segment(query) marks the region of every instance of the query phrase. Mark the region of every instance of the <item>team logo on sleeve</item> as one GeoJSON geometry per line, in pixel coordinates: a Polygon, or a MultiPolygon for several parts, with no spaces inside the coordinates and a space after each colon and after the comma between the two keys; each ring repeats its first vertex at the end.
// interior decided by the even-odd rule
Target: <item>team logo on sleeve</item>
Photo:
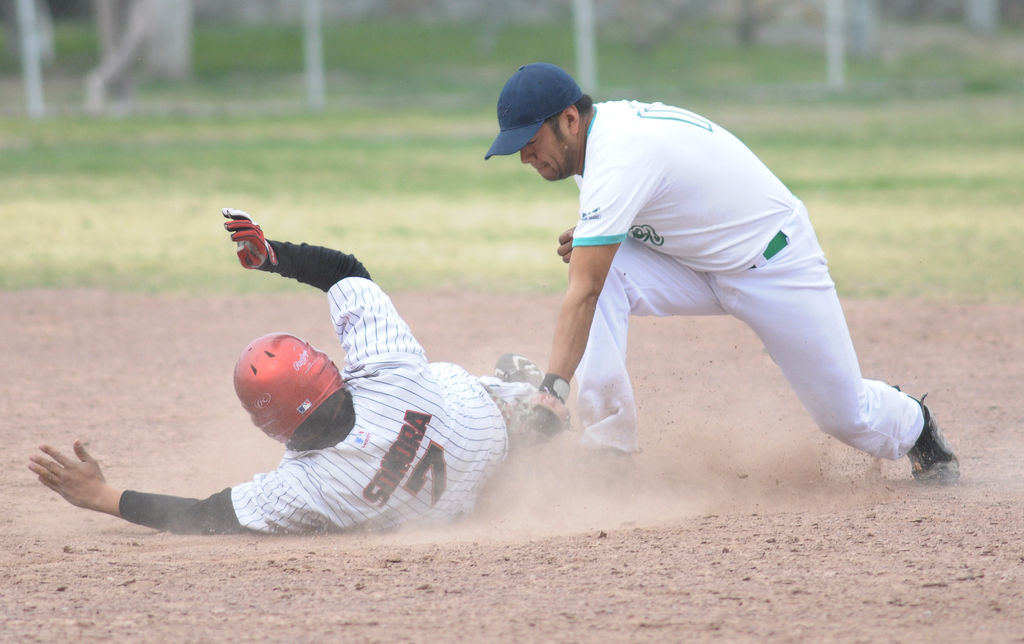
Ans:
{"type": "Polygon", "coordinates": [[[602,207],[598,206],[588,211],[582,212],[580,216],[581,221],[590,221],[600,219],[600,213],[602,207]]]}
{"type": "Polygon", "coordinates": [[[632,226],[629,232],[629,236],[639,241],[649,243],[655,246],[662,246],[664,242],[664,238],[656,232],[654,228],[646,223],[642,225],[636,225],[632,226]]]}

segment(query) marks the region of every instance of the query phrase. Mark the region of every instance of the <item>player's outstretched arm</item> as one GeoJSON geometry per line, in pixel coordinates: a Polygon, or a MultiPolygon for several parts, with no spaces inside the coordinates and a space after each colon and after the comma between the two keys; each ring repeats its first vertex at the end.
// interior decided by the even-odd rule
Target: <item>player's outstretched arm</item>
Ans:
{"type": "Polygon", "coordinates": [[[106,483],[99,464],[85,449],[79,439],[73,442],[74,459],[47,444],[39,447],[41,453],[30,457],[29,469],[35,473],[42,484],[59,494],[72,505],[120,517],[119,504],[122,491],[106,483]]]}
{"type": "Polygon", "coordinates": [[[182,533],[203,534],[246,532],[239,523],[231,502],[230,487],[204,500],[122,490],[107,484],[96,460],[85,449],[77,439],[73,445],[75,457],[70,457],[48,445],[40,445],[41,455],[30,456],[29,469],[36,474],[41,483],[59,494],[73,505],[119,517],[131,522],[160,530],[182,533]]]}

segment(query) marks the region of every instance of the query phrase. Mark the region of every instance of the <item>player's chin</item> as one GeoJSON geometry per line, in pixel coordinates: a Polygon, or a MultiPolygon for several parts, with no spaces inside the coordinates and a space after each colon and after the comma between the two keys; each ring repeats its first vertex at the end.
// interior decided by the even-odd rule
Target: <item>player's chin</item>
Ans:
{"type": "Polygon", "coordinates": [[[544,165],[537,168],[536,169],[538,173],[546,180],[551,181],[557,181],[563,178],[557,170],[549,165],[544,165]]]}

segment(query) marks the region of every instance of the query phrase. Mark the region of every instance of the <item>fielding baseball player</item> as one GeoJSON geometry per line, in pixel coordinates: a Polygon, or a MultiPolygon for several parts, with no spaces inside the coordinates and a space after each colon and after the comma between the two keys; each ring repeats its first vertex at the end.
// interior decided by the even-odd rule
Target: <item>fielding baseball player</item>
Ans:
{"type": "Polygon", "coordinates": [[[631,101],[594,103],[565,71],[546,62],[521,66],[506,83],[496,104],[500,131],[485,157],[517,153],[549,182],[574,176],[580,190],[579,223],[561,235],[559,253],[569,265],[568,286],[556,325],[550,363],[541,388],[565,400],[574,373],[578,383],[578,410],[584,444],[630,453],[639,449],[634,398],[625,362],[629,315],[733,315],[748,325],[759,337],[820,429],[871,456],[889,459],[909,457],[915,479],[948,483],[959,479],[959,463],[926,405],[882,381],[863,379],[835,288],[804,204],[736,137],[703,116],[669,105],[631,101]]]}
{"type": "Polygon", "coordinates": [[[73,459],[44,444],[28,465],[41,482],[75,505],[107,513],[155,529],[187,533],[287,533],[390,528],[411,522],[443,522],[470,511],[484,482],[506,455],[510,438],[551,435],[568,425],[568,413],[560,402],[536,389],[543,373],[523,357],[508,353],[498,361],[496,377],[475,378],[453,363],[428,363],[423,349],[387,297],[354,256],[323,247],[266,240],[260,227],[244,211],[223,209],[242,266],[280,274],[327,291],[331,319],[346,356],[345,369],[339,370],[327,355],[295,336],[276,332],[254,340],[243,351],[234,369],[235,392],[256,426],[287,448],[278,468],[201,500],[123,490],[107,485],[97,463],[76,440],[73,459]]]}

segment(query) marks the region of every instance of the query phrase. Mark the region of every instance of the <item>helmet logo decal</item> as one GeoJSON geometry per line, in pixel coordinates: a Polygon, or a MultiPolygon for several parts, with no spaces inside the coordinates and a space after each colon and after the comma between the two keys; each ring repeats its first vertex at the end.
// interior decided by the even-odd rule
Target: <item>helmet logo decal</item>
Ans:
{"type": "Polygon", "coordinates": [[[269,392],[265,392],[258,398],[254,402],[255,408],[259,409],[263,409],[269,405],[271,401],[272,397],[269,392]]]}
{"type": "Polygon", "coordinates": [[[309,363],[309,353],[307,349],[303,349],[298,359],[294,362],[292,366],[295,371],[300,371],[301,368],[309,363]]]}
{"type": "Polygon", "coordinates": [[[307,398],[297,407],[297,411],[300,415],[305,414],[309,410],[313,403],[307,398]]]}

